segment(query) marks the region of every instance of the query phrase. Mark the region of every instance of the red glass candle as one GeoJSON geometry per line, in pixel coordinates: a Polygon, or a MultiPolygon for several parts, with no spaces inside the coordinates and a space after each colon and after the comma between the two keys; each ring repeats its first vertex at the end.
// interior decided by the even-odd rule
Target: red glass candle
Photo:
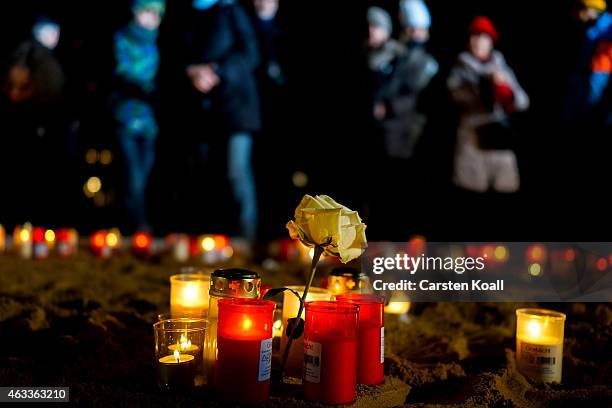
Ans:
{"type": "Polygon", "coordinates": [[[112,250],[107,244],[106,241],[107,235],[107,231],[103,230],[102,231],[98,231],[93,234],[90,239],[91,243],[92,252],[96,255],[102,258],[106,258],[109,257],[112,250]]]}
{"type": "Polygon", "coordinates": [[[236,403],[258,403],[266,401],[269,397],[272,351],[273,323],[274,302],[258,299],[228,298],[218,300],[218,311],[217,358],[215,366],[215,389],[224,400],[236,403]]]}
{"type": "Polygon", "coordinates": [[[358,384],[375,385],[380,384],[384,382],[384,297],[371,294],[345,294],[341,295],[336,295],[336,301],[352,303],[359,305],[358,332],[358,357],[357,380],[358,384]]]}
{"type": "Polygon", "coordinates": [[[35,227],[33,230],[33,255],[35,259],[46,259],[49,254],[49,248],[46,240],[45,239],[45,229],[41,227],[35,227]]]}
{"type": "Polygon", "coordinates": [[[136,256],[145,256],[150,255],[151,251],[152,241],[152,237],[150,233],[141,231],[135,234],[132,239],[133,251],[136,256]]]}
{"type": "Polygon", "coordinates": [[[57,253],[62,257],[67,257],[72,255],[76,252],[78,244],[78,234],[75,229],[63,228],[58,230],[56,234],[56,238],[57,244],[56,243],[57,253]]]}
{"type": "Polygon", "coordinates": [[[325,301],[306,302],[306,313],[304,339],[304,377],[303,381],[305,397],[309,400],[327,404],[350,404],[356,399],[356,386],[358,335],[358,320],[359,306],[352,303],[325,301]]]}

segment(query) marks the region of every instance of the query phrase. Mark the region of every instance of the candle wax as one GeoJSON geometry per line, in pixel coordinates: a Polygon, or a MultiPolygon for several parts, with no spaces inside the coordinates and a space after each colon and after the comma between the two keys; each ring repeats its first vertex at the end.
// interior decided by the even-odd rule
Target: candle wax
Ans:
{"type": "Polygon", "coordinates": [[[257,403],[266,401],[269,397],[270,369],[270,364],[261,360],[271,358],[271,348],[272,340],[246,339],[237,339],[219,335],[217,340],[218,358],[215,368],[215,386],[220,395],[224,400],[239,403],[257,403]]]}
{"type": "Polygon", "coordinates": [[[194,356],[187,354],[179,354],[178,362],[174,355],[168,355],[160,358],[158,365],[158,377],[160,382],[160,386],[167,389],[187,389],[193,387],[196,373],[194,362],[195,358],[194,356]]]}
{"type": "Polygon", "coordinates": [[[310,400],[330,404],[350,404],[356,399],[357,345],[357,338],[349,339],[343,336],[335,335],[321,335],[314,333],[304,340],[304,393],[306,398],[310,400]]]}
{"type": "Polygon", "coordinates": [[[368,324],[364,323],[360,323],[358,329],[358,334],[359,350],[358,361],[357,382],[360,384],[367,384],[372,385],[384,383],[384,329],[377,325],[368,324]]]}

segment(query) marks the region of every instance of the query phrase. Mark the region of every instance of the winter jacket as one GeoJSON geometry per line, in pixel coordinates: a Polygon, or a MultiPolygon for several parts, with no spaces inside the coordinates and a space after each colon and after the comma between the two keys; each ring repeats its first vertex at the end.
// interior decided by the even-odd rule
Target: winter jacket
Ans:
{"type": "Polygon", "coordinates": [[[155,80],[158,70],[160,58],[157,43],[157,31],[148,30],[138,26],[135,22],[131,22],[117,33],[114,38],[114,55],[115,59],[114,80],[112,102],[114,106],[114,116],[120,127],[120,134],[124,136],[154,138],[158,132],[158,127],[152,103],[152,96],[155,89],[155,80]]]}
{"type": "Polygon", "coordinates": [[[387,155],[391,157],[404,158],[412,157],[415,146],[423,131],[426,121],[426,117],[417,111],[418,95],[429,83],[438,70],[438,66],[435,60],[425,51],[424,47],[407,47],[391,39],[379,49],[370,51],[368,57],[368,64],[373,78],[374,90],[374,103],[384,103],[386,110],[386,115],[382,125],[385,131],[385,143],[387,155]]]}
{"type": "MultiPolygon", "coordinates": [[[[569,93],[565,108],[565,116],[571,120],[591,121],[594,110],[599,109],[607,110],[605,106],[600,106],[604,103],[604,95],[609,84],[612,71],[612,14],[605,12],[599,16],[594,25],[587,30],[582,47],[580,59],[576,70],[570,78],[569,93]]],[[[608,106],[607,111],[611,111],[608,106]]]]}
{"type": "Polygon", "coordinates": [[[447,81],[452,100],[457,105],[459,112],[459,123],[455,161],[454,182],[461,187],[475,191],[484,192],[493,186],[494,190],[508,192],[515,191],[519,188],[518,169],[514,152],[508,149],[494,150],[482,150],[479,146],[479,130],[488,125],[504,123],[508,118],[510,112],[527,110],[529,103],[529,98],[518,82],[514,73],[500,52],[493,51],[491,59],[486,62],[482,62],[468,52],[461,53],[447,81]],[[505,77],[508,83],[501,85],[495,85],[492,79],[494,71],[500,71],[505,77]]]}
{"type": "Polygon", "coordinates": [[[213,68],[221,81],[209,94],[202,94],[193,89],[196,98],[211,117],[217,119],[222,130],[229,133],[239,131],[257,131],[260,127],[260,116],[255,74],[259,59],[257,40],[249,17],[235,0],[223,0],[206,10],[195,10],[191,29],[187,38],[188,52],[186,66],[198,64],[212,64],[213,68]]]}

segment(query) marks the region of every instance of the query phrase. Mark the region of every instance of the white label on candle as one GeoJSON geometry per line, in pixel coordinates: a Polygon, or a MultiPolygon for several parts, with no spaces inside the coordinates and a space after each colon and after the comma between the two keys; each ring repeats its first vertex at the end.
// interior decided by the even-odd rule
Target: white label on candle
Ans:
{"type": "Polygon", "coordinates": [[[321,359],[321,353],[322,347],[320,343],[314,342],[308,340],[304,340],[304,375],[305,381],[316,383],[320,383],[321,359]]]}
{"type": "Polygon", "coordinates": [[[384,327],[381,327],[380,346],[381,344],[380,351],[380,362],[381,364],[384,363],[384,327]]]}
{"type": "Polygon", "coordinates": [[[528,343],[519,339],[517,342],[517,364],[520,372],[534,380],[544,382],[561,382],[563,349],[563,344],[553,344],[549,345],[528,343]]]}
{"type": "Polygon", "coordinates": [[[258,381],[265,381],[270,379],[271,373],[272,347],[272,338],[261,341],[260,349],[259,372],[258,381]]]}

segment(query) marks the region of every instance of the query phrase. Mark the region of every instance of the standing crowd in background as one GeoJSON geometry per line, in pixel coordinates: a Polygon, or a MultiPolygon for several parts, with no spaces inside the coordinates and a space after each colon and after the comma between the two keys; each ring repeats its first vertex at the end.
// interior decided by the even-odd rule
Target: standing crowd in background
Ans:
{"type": "MultiPolygon", "coordinates": [[[[253,166],[253,157],[258,148],[286,160],[299,145],[291,139],[292,128],[281,125],[289,112],[291,46],[279,18],[279,0],[254,0],[250,3],[233,0],[192,0],[189,15],[171,41],[175,59],[166,63],[158,39],[167,12],[166,0],[132,0],[129,20],[114,32],[108,53],[102,45],[94,62],[83,52],[61,52],[62,25],[48,15],[36,18],[29,37],[3,58],[1,106],[3,134],[0,144],[0,169],[4,175],[2,189],[13,197],[3,200],[2,211],[15,219],[50,218],[61,206],[68,215],[76,208],[72,180],[79,178],[78,154],[79,136],[87,130],[113,136],[122,165],[116,182],[121,186],[115,199],[124,213],[126,230],[152,230],[155,224],[149,213],[150,180],[163,150],[157,136],[164,131],[164,116],[187,124],[176,133],[191,133],[190,157],[221,170],[236,207],[235,228],[228,230],[252,242],[257,238],[263,205],[258,204],[258,186],[268,194],[274,188],[257,182],[260,168],[270,184],[275,184],[275,162],[266,160],[253,166]],[[164,64],[171,74],[165,86],[172,89],[179,115],[159,111],[164,64]],[[95,64],[99,77],[95,83],[82,79],[81,67],[95,64]],[[107,128],[90,118],[95,115],[109,118],[107,128]],[[27,163],[22,159],[25,151],[33,153],[27,163]],[[88,100],[90,94],[97,94],[96,103],[88,100]],[[14,171],[27,166],[28,172],[14,171]]],[[[424,0],[400,0],[392,10],[374,6],[366,10],[367,40],[363,47],[366,82],[355,85],[355,91],[368,96],[372,128],[371,137],[381,158],[379,171],[383,186],[424,182],[426,178],[414,158],[424,140],[439,137],[431,128],[448,118],[436,116],[435,104],[447,100],[457,118],[451,181],[458,193],[472,197],[516,194],[521,188],[521,174],[515,146],[517,134],[516,118],[530,107],[530,98],[502,51],[496,47],[503,34],[487,16],[475,16],[465,31],[466,45],[449,71],[443,71],[428,49],[432,16],[424,0]]],[[[612,106],[609,82],[612,69],[612,16],[606,9],[605,0],[577,0],[573,11],[584,27],[580,57],[567,84],[567,95],[563,119],[571,126],[612,131],[612,106]]],[[[372,200],[371,215],[389,223],[384,214],[398,214],[406,203],[372,200]]],[[[99,198],[100,179],[88,179],[84,194],[99,198]]],[[[211,185],[204,169],[194,188],[203,189],[211,185]]],[[[307,174],[295,172],[292,181],[297,186],[307,185],[307,174]]],[[[230,209],[221,204],[205,216],[215,218],[214,211],[230,209]]],[[[223,202],[212,190],[206,199],[223,202]]],[[[94,160],[104,161],[96,150],[94,160]]],[[[108,194],[101,201],[114,199],[108,194]]]]}

